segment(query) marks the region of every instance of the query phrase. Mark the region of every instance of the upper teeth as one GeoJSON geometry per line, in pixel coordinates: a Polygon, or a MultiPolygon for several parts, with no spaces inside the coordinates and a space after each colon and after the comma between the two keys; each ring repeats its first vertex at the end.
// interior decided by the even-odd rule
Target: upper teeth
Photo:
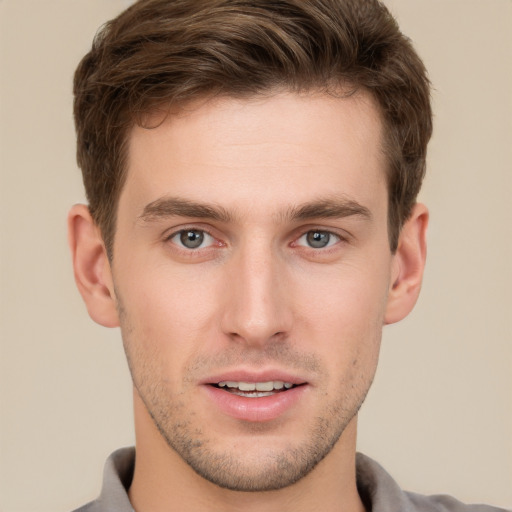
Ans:
{"type": "Polygon", "coordinates": [[[278,381],[272,381],[252,383],[246,382],[223,381],[218,383],[219,387],[237,388],[241,391],[271,391],[275,389],[279,390],[284,388],[289,389],[294,385],[288,382],[278,381]]]}

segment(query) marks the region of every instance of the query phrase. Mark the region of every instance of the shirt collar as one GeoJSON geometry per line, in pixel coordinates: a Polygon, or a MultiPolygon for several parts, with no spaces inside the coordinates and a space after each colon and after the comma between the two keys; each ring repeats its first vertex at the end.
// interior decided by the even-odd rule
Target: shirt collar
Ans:
{"type": "MultiPolygon", "coordinates": [[[[356,459],[357,487],[362,500],[368,512],[417,512],[438,509],[434,504],[441,505],[443,510],[455,508],[459,510],[458,506],[463,504],[448,496],[436,496],[428,497],[402,491],[395,481],[379,464],[363,454],[358,453],[356,459]]],[[[135,461],[135,449],[131,447],[118,450],[107,459],[105,466],[102,491],[98,500],[75,512],[104,512],[108,511],[125,512],[134,512],[129,500],[127,492],[132,480],[135,461]]],[[[471,512],[490,512],[502,510],[491,507],[477,506],[471,512]]]]}
{"type": "MultiPolygon", "coordinates": [[[[102,490],[98,502],[98,511],[134,512],[128,497],[127,491],[130,487],[133,475],[135,460],[135,448],[130,447],[126,448],[122,448],[112,453],[105,463],[102,490]]],[[[91,512],[95,512],[94,508],[91,512]]]]}

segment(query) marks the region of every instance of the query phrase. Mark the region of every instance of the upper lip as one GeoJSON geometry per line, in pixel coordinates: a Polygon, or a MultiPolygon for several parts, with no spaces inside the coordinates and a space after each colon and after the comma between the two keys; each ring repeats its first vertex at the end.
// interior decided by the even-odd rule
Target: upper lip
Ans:
{"type": "Polygon", "coordinates": [[[252,371],[239,369],[235,370],[229,370],[218,373],[208,377],[201,381],[201,384],[217,384],[224,381],[257,383],[259,382],[280,381],[297,385],[307,383],[307,381],[302,377],[283,370],[273,369],[252,371]]]}

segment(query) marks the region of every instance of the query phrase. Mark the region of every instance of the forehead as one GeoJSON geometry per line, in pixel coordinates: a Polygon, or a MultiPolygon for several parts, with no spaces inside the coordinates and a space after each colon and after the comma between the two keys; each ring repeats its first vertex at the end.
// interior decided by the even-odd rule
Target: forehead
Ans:
{"type": "Polygon", "coordinates": [[[382,125],[377,106],[368,94],[359,92],[350,96],[338,97],[322,94],[279,93],[245,99],[219,98],[192,103],[167,116],[163,121],[157,117],[149,120],[150,129],[135,125],[129,139],[127,180],[122,195],[143,203],[165,195],[182,196],[192,199],[212,193],[210,199],[222,204],[235,201],[242,210],[247,209],[254,197],[265,197],[276,204],[286,201],[305,202],[311,194],[326,196],[334,193],[355,196],[360,200],[367,200],[385,185],[385,160],[382,149],[382,125]]]}

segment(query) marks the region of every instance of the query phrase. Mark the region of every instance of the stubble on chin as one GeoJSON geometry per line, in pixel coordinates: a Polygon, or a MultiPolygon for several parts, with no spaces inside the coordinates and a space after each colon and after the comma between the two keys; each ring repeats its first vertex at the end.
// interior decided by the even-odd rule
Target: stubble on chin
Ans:
{"type": "Polygon", "coordinates": [[[325,406],[316,412],[316,416],[304,418],[304,433],[297,442],[287,441],[285,433],[277,450],[271,443],[265,444],[266,436],[275,437],[276,428],[274,423],[246,423],[241,425],[244,435],[250,438],[249,449],[240,450],[234,444],[223,450],[218,447],[229,445],[224,438],[220,444],[217,437],[225,435],[199,419],[200,411],[195,411],[190,405],[193,389],[203,377],[220,368],[234,367],[242,363],[255,367],[267,364],[276,364],[305,375],[309,375],[319,383],[329,383],[332,378],[316,354],[299,352],[286,341],[269,345],[265,349],[251,350],[236,345],[216,355],[193,356],[182,370],[183,379],[179,390],[173,389],[167,377],[164,362],[157,352],[157,344],[133,339],[136,333],[131,326],[121,302],[118,302],[123,342],[135,388],[154,424],[169,447],[200,476],[219,487],[242,492],[261,492],[277,490],[294,484],[309,474],[332,450],[359,409],[365,398],[373,377],[361,367],[357,360],[339,378],[338,385],[333,389],[323,388],[321,384],[313,390],[316,399],[325,406]]]}
{"type": "MultiPolygon", "coordinates": [[[[147,376],[137,381],[145,383],[142,389],[137,389],[155,425],[169,447],[199,475],[219,487],[242,492],[261,492],[277,490],[294,484],[306,476],[328,455],[339,440],[347,426],[357,413],[366,395],[369,383],[360,382],[366,389],[349,390],[356,393],[358,399],[354,402],[354,396],[347,390],[346,385],[353,388],[355,384],[340,383],[341,389],[346,389],[324,410],[322,416],[304,419],[310,426],[300,442],[295,444],[283,442],[278,451],[265,446],[265,437],[275,435],[275,424],[248,423],[243,425],[244,435],[255,437],[250,444],[258,450],[250,452],[239,450],[234,446],[228,451],[220,451],[216,437],[224,434],[220,432],[207,432],[208,426],[198,421],[196,412],[190,409],[185,398],[163,387],[147,376]]],[[[195,372],[204,365],[197,359],[193,364],[195,372]]]]}

